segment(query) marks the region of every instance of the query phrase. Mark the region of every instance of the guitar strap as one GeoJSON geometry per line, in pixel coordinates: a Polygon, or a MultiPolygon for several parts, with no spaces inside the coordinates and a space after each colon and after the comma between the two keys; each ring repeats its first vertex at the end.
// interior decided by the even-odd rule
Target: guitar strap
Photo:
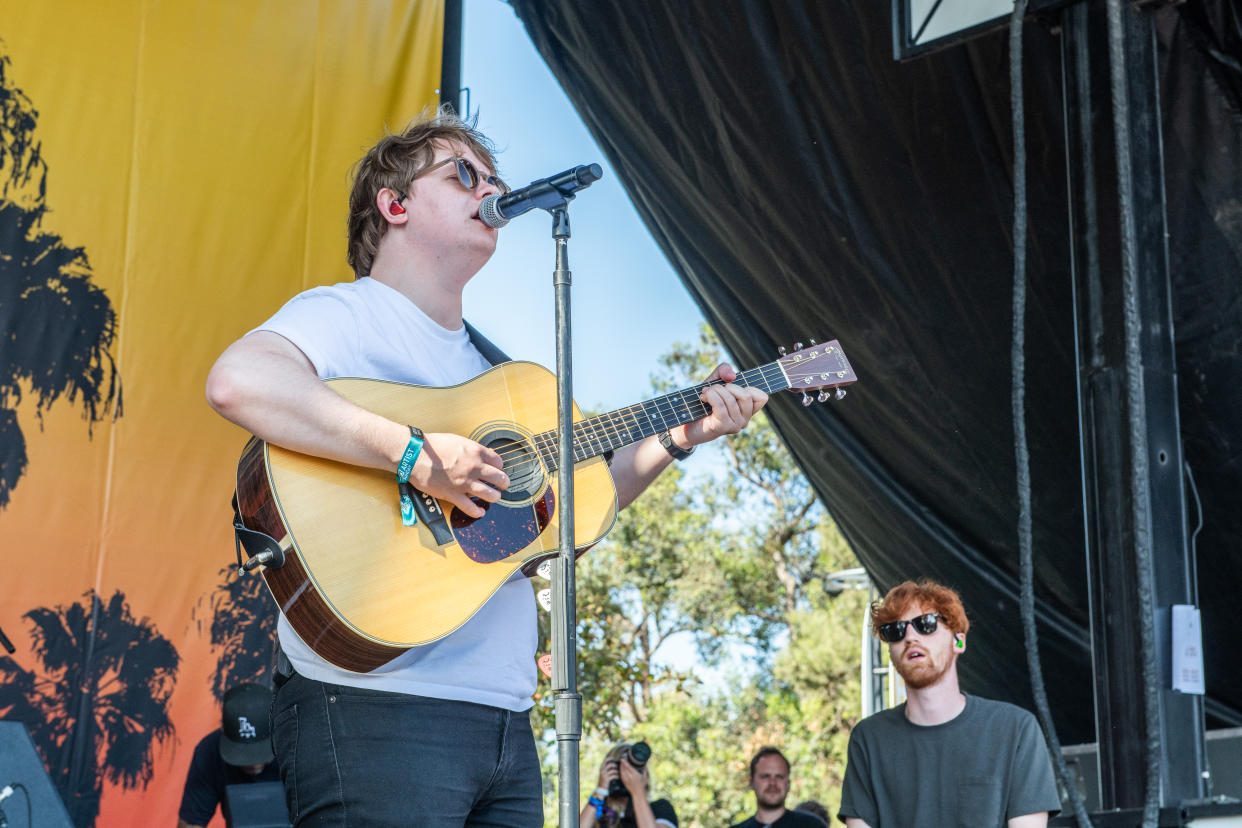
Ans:
{"type": "Polygon", "coordinates": [[[235,534],[235,548],[239,575],[250,572],[262,564],[276,570],[285,564],[284,551],[274,538],[264,533],[245,527],[241,516],[236,493],[233,494],[232,505],[234,513],[233,526],[235,534]],[[243,562],[241,553],[244,547],[248,559],[243,562]]]}
{"type": "Polygon", "coordinates": [[[467,321],[463,321],[470,339],[482,356],[493,366],[512,361],[509,357],[493,343],[485,337],[467,321]]]}

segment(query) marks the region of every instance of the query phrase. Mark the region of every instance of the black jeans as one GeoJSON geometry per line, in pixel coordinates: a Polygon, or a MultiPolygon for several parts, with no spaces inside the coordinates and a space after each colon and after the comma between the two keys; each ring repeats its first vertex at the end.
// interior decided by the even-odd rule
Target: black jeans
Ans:
{"type": "Polygon", "coordinates": [[[296,826],[390,826],[540,828],[543,824],[541,774],[528,715],[477,704],[324,684],[295,674],[278,688],[273,708],[273,742],[285,788],[290,815],[296,826]]]}

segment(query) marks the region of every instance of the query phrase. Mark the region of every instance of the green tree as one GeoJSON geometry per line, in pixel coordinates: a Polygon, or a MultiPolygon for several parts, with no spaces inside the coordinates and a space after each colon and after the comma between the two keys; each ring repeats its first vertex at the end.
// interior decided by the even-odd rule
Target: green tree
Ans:
{"type": "Polygon", "coordinates": [[[697,569],[708,557],[715,534],[708,516],[692,508],[689,494],[679,486],[684,476],[675,468],[661,477],[641,501],[632,505],[605,544],[583,560],[579,607],[579,645],[587,657],[580,659],[580,682],[587,707],[593,714],[587,727],[602,737],[618,739],[625,723],[638,724],[645,722],[657,688],[682,688],[691,676],[659,664],[655,658],[672,636],[698,631],[687,607],[704,581],[697,569]]]}
{"type": "MultiPolygon", "coordinates": [[[[793,774],[788,806],[813,798],[834,811],[838,805],[849,731],[858,720],[861,700],[859,674],[862,621],[867,601],[866,592],[846,592],[834,598],[826,595],[816,577],[805,584],[803,605],[786,618],[785,635],[773,646],[771,662],[722,691],[701,687],[691,692],[669,692],[659,695],[642,733],[659,746],[656,784],[677,806],[683,827],[729,826],[754,812],[755,802],[747,790],[749,758],[763,745],[776,745],[791,759],[793,774]]],[[[821,548],[817,567],[825,573],[855,566],[853,555],[829,520],[818,528],[821,548]]]]}
{"type": "MultiPolygon", "coordinates": [[[[653,744],[654,795],[666,795],[675,803],[683,826],[726,826],[753,811],[754,803],[746,789],[749,757],[763,744],[776,744],[794,761],[795,775],[789,805],[811,797],[836,808],[849,728],[859,711],[859,655],[865,595],[850,592],[831,600],[822,589],[823,575],[858,563],[762,412],[744,432],[721,441],[714,462],[705,458],[671,469],[621,515],[609,538],[578,561],[579,690],[584,696],[584,736],[580,752],[583,796],[594,786],[599,760],[610,745],[624,737],[645,737],[653,744]],[[752,667],[723,685],[705,686],[690,669],[674,669],[659,657],[677,634],[692,636],[703,666],[721,667],[744,652],[752,667]]],[[[719,344],[705,327],[697,344],[676,346],[654,383],[656,394],[693,385],[721,360],[719,344]]],[[[546,740],[547,823],[556,824],[554,741],[546,740]]],[[[553,726],[546,699],[534,715],[537,731],[553,726]]]]}
{"type": "MultiPolygon", "coordinates": [[[[721,570],[728,588],[728,602],[735,604],[744,617],[735,619],[732,632],[766,640],[786,626],[786,616],[802,604],[807,583],[816,575],[819,541],[818,528],[825,519],[825,511],[809,481],[802,475],[764,411],[759,413],[747,429],[720,442],[730,473],[721,475],[702,493],[700,505],[724,527],[726,543],[718,548],[715,563],[721,570]]],[[[663,392],[705,375],[726,356],[710,327],[703,325],[697,343],[679,344],[663,362],[663,372],[656,377],[656,389],[663,392]]]]}
{"type": "MultiPolygon", "coordinates": [[[[805,604],[788,616],[789,638],[785,647],[774,656],[771,678],[768,725],[795,767],[789,805],[815,798],[834,812],[839,805],[849,733],[860,717],[862,689],[860,671],[863,630],[869,599],[867,591],[847,591],[834,596],[824,591],[820,574],[807,584],[805,604]]],[[[822,574],[857,567],[856,558],[830,520],[820,525],[817,572],[822,574]]]]}

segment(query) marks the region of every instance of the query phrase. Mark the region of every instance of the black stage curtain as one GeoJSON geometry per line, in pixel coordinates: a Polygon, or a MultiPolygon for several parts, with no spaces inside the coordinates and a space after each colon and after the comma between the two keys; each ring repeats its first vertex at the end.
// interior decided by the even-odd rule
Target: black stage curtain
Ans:
{"type": "MultiPolygon", "coordinates": [[[[1018,611],[1017,508],[1010,389],[1013,194],[1007,44],[1002,32],[912,63],[893,61],[889,4],[880,0],[682,0],[511,0],[534,42],[611,161],[650,230],[740,365],[763,363],[794,340],[839,338],[861,379],[844,401],[804,408],[787,393],[771,405],[773,420],[879,587],[926,575],[959,588],[976,627],[960,669],[967,691],[1032,707],[1018,611]]],[[[1232,665],[1237,595],[1242,589],[1242,510],[1236,505],[1242,486],[1242,125],[1237,64],[1242,51],[1236,2],[1190,2],[1158,14],[1172,267],[1184,443],[1205,510],[1197,547],[1206,643],[1210,725],[1242,723],[1242,688],[1232,665]]],[[[1048,29],[1029,24],[1025,36],[1029,200],[1028,425],[1032,463],[1039,633],[1050,698],[1063,743],[1094,740],[1070,281],[1059,43],[1048,29]]]]}

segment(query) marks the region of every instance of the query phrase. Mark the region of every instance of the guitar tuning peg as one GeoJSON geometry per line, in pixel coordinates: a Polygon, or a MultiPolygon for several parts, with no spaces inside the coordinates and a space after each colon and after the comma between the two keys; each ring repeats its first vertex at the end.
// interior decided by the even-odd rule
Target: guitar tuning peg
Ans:
{"type": "Polygon", "coordinates": [[[778,352],[781,356],[785,356],[786,354],[786,348],[783,346],[779,346],[777,350],[778,350],[778,352]]]}
{"type": "Polygon", "coordinates": [[[798,351],[802,350],[804,346],[802,342],[796,342],[794,345],[794,351],[798,351]]]}
{"type": "Polygon", "coordinates": [[[803,406],[808,406],[812,404],[813,398],[809,394],[804,391],[802,397],[801,402],[803,406]]]}
{"type": "Polygon", "coordinates": [[[817,344],[816,339],[812,338],[808,341],[811,346],[815,346],[817,344]]]}
{"type": "Polygon", "coordinates": [[[838,387],[835,392],[835,396],[837,400],[841,400],[845,397],[847,392],[844,388],[838,387]]]}
{"type": "Polygon", "coordinates": [[[817,402],[823,403],[829,400],[830,396],[826,389],[820,391],[817,396],[817,402]]]}

